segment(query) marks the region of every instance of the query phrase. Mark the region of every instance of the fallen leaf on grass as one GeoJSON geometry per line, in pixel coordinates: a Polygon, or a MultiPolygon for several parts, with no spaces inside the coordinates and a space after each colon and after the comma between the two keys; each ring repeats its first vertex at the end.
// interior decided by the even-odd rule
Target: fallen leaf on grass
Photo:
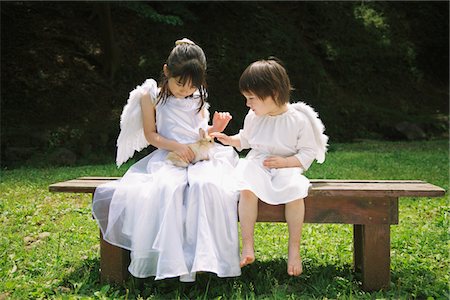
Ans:
{"type": "Polygon", "coordinates": [[[23,238],[23,240],[27,246],[35,242],[36,240],[36,238],[31,236],[27,236],[23,238]]]}
{"type": "Polygon", "coordinates": [[[38,239],[43,240],[49,237],[50,236],[50,232],[43,232],[38,235],[38,239]]]}
{"type": "Polygon", "coordinates": [[[67,287],[63,286],[61,286],[57,288],[57,292],[58,291],[62,293],[67,293],[71,292],[71,289],[67,287]]]}
{"type": "Polygon", "coordinates": [[[10,293],[7,292],[5,293],[0,294],[0,300],[5,300],[9,298],[10,294],[10,293]]]}
{"type": "Polygon", "coordinates": [[[24,244],[25,242],[25,247],[26,249],[30,249],[35,246],[39,244],[50,236],[50,232],[41,232],[43,233],[39,233],[37,238],[32,236],[27,236],[23,238],[24,244]]]}
{"type": "Polygon", "coordinates": [[[13,268],[10,270],[10,274],[12,274],[16,272],[17,270],[17,265],[14,264],[13,268]]]}

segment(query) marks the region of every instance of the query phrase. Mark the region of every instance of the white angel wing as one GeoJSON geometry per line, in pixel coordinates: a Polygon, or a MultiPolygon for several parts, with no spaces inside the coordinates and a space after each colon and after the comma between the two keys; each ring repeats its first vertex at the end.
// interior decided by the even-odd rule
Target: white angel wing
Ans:
{"type": "Polygon", "coordinates": [[[316,159],[318,163],[323,163],[325,159],[325,155],[327,151],[328,143],[328,136],[324,134],[325,128],[317,113],[312,107],[303,102],[299,102],[291,104],[292,107],[301,112],[307,116],[312,126],[314,133],[315,140],[317,148],[317,152],[316,159]]]}
{"type": "Polygon", "coordinates": [[[128,100],[121,114],[120,127],[121,130],[117,140],[117,150],[116,163],[119,168],[121,165],[134,155],[134,151],[140,151],[149,145],[144,135],[142,115],[140,100],[141,95],[146,92],[149,92],[152,99],[156,99],[158,89],[156,81],[152,79],[147,79],[142,85],[138,86],[130,92],[128,100]]]}
{"type": "Polygon", "coordinates": [[[211,119],[210,121],[210,114],[209,110],[210,108],[210,104],[207,102],[206,101],[203,108],[204,112],[203,118],[207,120],[207,122],[212,121],[211,119]]]}

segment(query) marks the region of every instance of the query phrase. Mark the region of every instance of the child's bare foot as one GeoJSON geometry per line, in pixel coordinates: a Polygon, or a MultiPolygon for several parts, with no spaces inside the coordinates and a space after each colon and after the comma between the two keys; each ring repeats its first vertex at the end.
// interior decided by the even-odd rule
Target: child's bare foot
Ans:
{"type": "Polygon", "coordinates": [[[303,272],[302,265],[302,260],[300,256],[298,249],[297,251],[289,251],[288,260],[287,273],[291,276],[298,276],[303,272]]]}
{"type": "Polygon", "coordinates": [[[241,268],[254,262],[255,260],[255,256],[253,246],[243,246],[241,257],[240,266],[241,268]]]}

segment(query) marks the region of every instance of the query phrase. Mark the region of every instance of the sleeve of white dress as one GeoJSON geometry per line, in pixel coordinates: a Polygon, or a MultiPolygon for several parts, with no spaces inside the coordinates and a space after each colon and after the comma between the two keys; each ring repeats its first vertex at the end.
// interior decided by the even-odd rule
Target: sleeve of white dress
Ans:
{"type": "Polygon", "coordinates": [[[147,79],[143,84],[138,86],[130,92],[129,97],[121,115],[120,124],[120,133],[116,142],[117,150],[116,163],[119,168],[121,165],[134,155],[134,151],[140,151],[149,145],[145,137],[144,133],[141,107],[140,102],[141,95],[146,92],[149,92],[152,101],[156,102],[156,99],[158,90],[156,81],[152,79],[147,79]]]}
{"type": "Polygon", "coordinates": [[[249,133],[251,131],[252,121],[252,113],[253,112],[249,111],[244,120],[244,122],[243,129],[240,130],[238,134],[239,140],[240,138],[240,143],[241,147],[236,149],[239,151],[243,151],[241,150],[250,148],[250,145],[248,141],[249,133]]]}
{"type": "Polygon", "coordinates": [[[297,146],[298,151],[297,157],[300,161],[305,169],[306,171],[315,159],[316,159],[318,163],[323,163],[325,159],[325,155],[327,151],[328,141],[328,137],[324,133],[325,128],[317,113],[309,106],[301,101],[297,103],[291,104],[295,109],[299,111],[305,116],[304,121],[304,125],[301,129],[297,146]]]}

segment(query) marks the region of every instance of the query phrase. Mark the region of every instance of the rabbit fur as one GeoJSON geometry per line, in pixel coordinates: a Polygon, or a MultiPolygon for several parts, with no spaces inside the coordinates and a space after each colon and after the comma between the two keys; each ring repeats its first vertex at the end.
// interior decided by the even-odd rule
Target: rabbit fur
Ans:
{"type": "MultiPolygon", "coordinates": [[[[209,158],[208,152],[214,145],[214,139],[207,134],[201,127],[199,130],[200,139],[196,142],[188,145],[194,153],[195,157],[191,164],[195,163],[202,160],[208,160],[209,158]]],[[[167,155],[166,159],[171,163],[176,166],[181,167],[187,167],[190,163],[185,162],[179,155],[172,151],[167,155]]]]}

